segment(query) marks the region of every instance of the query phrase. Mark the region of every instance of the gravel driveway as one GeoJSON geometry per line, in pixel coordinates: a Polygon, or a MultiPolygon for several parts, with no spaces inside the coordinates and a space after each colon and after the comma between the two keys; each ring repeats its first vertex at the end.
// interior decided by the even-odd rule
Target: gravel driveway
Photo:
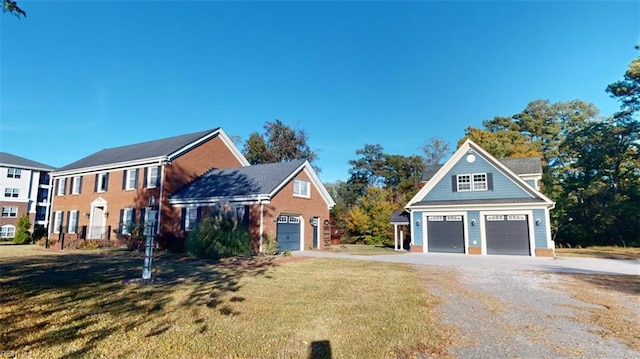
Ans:
{"type": "MultiPolygon", "coordinates": [[[[450,348],[450,353],[456,358],[640,358],[640,352],[635,351],[618,339],[602,334],[606,330],[587,321],[577,319],[590,310],[603,308],[597,305],[574,299],[566,289],[571,280],[565,273],[612,274],[639,274],[639,261],[623,261],[586,258],[539,258],[500,256],[472,256],[428,254],[407,254],[372,256],[358,256],[320,252],[297,252],[298,256],[329,257],[407,263],[424,267],[426,287],[430,293],[443,299],[440,313],[443,324],[452,326],[458,337],[450,348]]],[[[640,325],[640,298],[635,294],[612,292],[616,299],[615,303],[623,308],[629,315],[632,326],[626,330],[637,330],[640,325]]]]}

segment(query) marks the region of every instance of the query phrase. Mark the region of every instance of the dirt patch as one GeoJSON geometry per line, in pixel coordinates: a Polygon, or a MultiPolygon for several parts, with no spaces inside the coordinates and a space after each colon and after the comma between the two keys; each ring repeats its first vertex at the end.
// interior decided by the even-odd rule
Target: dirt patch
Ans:
{"type": "Polygon", "coordinates": [[[640,316],[637,311],[640,306],[640,276],[606,275],[563,274],[563,281],[555,285],[568,293],[575,299],[593,305],[588,307],[572,308],[577,310],[578,314],[570,318],[579,322],[592,324],[603,329],[592,332],[604,338],[614,338],[618,339],[634,350],[640,351],[640,316]]]}

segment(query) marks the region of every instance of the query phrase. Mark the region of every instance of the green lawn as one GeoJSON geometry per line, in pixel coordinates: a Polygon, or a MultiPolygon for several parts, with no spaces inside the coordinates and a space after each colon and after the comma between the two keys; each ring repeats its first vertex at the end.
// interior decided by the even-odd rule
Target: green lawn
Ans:
{"type": "Polygon", "coordinates": [[[140,253],[117,251],[100,251],[46,252],[32,246],[2,247],[0,251],[15,250],[12,256],[0,255],[0,352],[40,358],[126,357],[141,358],[157,357],[204,358],[230,357],[251,358],[383,358],[410,357],[418,351],[446,356],[447,338],[433,315],[439,300],[426,292],[425,283],[415,268],[397,264],[338,260],[332,259],[262,258],[216,263],[160,254],[154,263],[157,282],[145,285],[135,282],[141,276],[142,258],[140,253]]]}

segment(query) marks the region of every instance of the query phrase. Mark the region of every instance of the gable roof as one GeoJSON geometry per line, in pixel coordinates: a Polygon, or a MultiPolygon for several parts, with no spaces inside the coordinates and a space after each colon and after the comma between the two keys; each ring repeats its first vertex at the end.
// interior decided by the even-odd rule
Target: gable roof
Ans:
{"type": "Polygon", "coordinates": [[[55,169],[54,167],[21,157],[19,156],[4,152],[0,152],[0,166],[10,167],[14,167],[28,169],[47,171],[51,171],[55,169]]]}
{"type": "Polygon", "coordinates": [[[238,150],[222,129],[218,128],[187,134],[118,147],[104,149],[65,166],[57,170],[55,173],[90,168],[96,168],[121,164],[126,165],[138,162],[154,160],[171,160],[187,151],[197,145],[215,136],[221,136],[222,140],[229,146],[241,163],[247,165],[249,164],[244,157],[238,150]]]}
{"type": "Polygon", "coordinates": [[[222,169],[213,169],[194,180],[170,196],[169,203],[174,204],[209,204],[213,202],[224,200],[231,201],[252,201],[263,200],[268,201],[296,175],[302,171],[306,171],[330,209],[335,204],[307,160],[294,160],[294,161],[264,164],[222,169]]]}
{"type": "MultiPolygon", "coordinates": [[[[425,205],[446,205],[443,203],[432,203],[422,200],[443,178],[464,155],[469,152],[474,152],[481,156],[490,164],[496,168],[512,181],[534,198],[536,202],[544,203],[551,208],[556,204],[542,193],[531,186],[523,179],[514,170],[523,171],[527,174],[532,174],[529,170],[536,169],[539,165],[541,174],[541,164],[533,165],[534,160],[529,158],[525,159],[517,159],[505,162],[498,160],[481,147],[468,138],[454,153],[452,157],[443,165],[439,167],[428,181],[408,203],[405,207],[406,208],[416,205],[420,206],[425,205]],[[514,169],[509,168],[508,164],[514,167],[514,169]]],[[[440,202],[447,202],[446,204],[475,204],[473,203],[465,203],[468,201],[437,201],[440,202]]],[[[508,200],[509,203],[517,203],[517,200],[508,200]]],[[[538,163],[541,160],[537,159],[538,163]]]]}
{"type": "MultiPolygon", "coordinates": [[[[526,158],[513,158],[499,159],[499,161],[512,171],[518,175],[537,174],[542,174],[542,162],[540,158],[534,157],[528,157],[526,158]]],[[[440,164],[438,165],[431,165],[425,166],[421,180],[424,181],[429,181],[444,165],[440,164]]]]}

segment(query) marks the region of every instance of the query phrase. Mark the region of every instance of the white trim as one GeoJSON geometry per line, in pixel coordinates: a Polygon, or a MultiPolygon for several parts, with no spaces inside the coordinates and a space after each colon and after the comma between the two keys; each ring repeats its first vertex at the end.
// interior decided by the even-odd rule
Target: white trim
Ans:
{"type": "MultiPolygon", "coordinates": [[[[438,211],[434,212],[422,212],[421,224],[423,233],[423,253],[429,253],[428,248],[428,233],[427,229],[428,225],[427,221],[428,217],[451,216],[461,216],[462,220],[463,230],[464,254],[469,254],[469,245],[468,243],[469,239],[467,221],[467,212],[455,211],[438,211]]],[[[462,253],[455,253],[458,254],[462,253]]]]}
{"type": "Polygon", "coordinates": [[[198,199],[191,198],[181,199],[169,199],[169,204],[178,207],[182,207],[199,204],[205,205],[214,203],[224,201],[236,204],[244,204],[248,205],[253,204],[266,203],[266,204],[270,203],[271,198],[269,196],[261,194],[262,195],[240,196],[226,197],[222,196],[214,197],[210,197],[198,199]]]}
{"type": "Polygon", "coordinates": [[[528,219],[527,227],[529,232],[528,234],[529,238],[530,256],[535,258],[535,236],[533,224],[533,210],[515,210],[517,211],[509,210],[497,210],[483,211],[479,211],[479,218],[481,225],[480,235],[481,245],[481,255],[487,255],[486,223],[485,216],[496,215],[526,215],[528,219]]]}
{"type": "Polygon", "coordinates": [[[78,168],[64,171],[55,172],[51,172],[49,176],[58,178],[82,174],[87,175],[103,172],[110,172],[127,168],[136,168],[143,167],[167,160],[167,156],[159,156],[136,160],[107,164],[95,166],[78,168]]]}

